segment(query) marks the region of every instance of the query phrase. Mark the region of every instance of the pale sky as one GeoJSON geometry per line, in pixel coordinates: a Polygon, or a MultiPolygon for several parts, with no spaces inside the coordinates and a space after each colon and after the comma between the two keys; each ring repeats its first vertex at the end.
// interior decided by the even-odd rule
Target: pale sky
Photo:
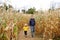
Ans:
{"type": "Polygon", "coordinates": [[[19,9],[27,9],[31,7],[35,7],[38,11],[38,9],[44,9],[42,10],[49,9],[50,8],[52,3],[58,3],[60,6],[60,0],[6,0],[6,1],[4,0],[0,0],[0,3],[3,2],[1,3],[5,2],[12,5],[14,8],[19,9]]]}

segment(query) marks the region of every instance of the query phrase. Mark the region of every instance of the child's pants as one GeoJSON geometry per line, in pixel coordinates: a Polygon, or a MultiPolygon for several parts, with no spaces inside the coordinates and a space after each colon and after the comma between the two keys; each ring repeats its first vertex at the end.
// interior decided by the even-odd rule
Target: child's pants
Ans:
{"type": "Polygon", "coordinates": [[[27,31],[24,31],[24,34],[27,35],[27,31]]]}

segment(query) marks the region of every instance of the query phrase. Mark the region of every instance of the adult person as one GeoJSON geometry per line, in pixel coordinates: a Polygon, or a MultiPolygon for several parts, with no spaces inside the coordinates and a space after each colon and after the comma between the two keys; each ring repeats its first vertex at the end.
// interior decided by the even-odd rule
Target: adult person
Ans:
{"type": "Polygon", "coordinates": [[[34,37],[35,31],[35,20],[33,16],[33,14],[30,19],[29,24],[31,31],[31,36],[34,37]]]}

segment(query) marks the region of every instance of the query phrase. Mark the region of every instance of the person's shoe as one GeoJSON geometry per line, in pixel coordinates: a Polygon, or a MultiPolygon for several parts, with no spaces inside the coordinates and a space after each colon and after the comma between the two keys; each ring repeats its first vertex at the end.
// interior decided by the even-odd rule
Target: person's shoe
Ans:
{"type": "Polygon", "coordinates": [[[27,38],[27,35],[24,37],[27,38]]]}
{"type": "Polygon", "coordinates": [[[33,39],[33,34],[32,37],[33,39]]]}

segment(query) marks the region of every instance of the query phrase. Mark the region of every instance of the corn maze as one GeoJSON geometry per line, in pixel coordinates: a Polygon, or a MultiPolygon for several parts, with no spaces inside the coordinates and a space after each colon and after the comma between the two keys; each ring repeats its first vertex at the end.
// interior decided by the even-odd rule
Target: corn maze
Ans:
{"type": "MultiPolygon", "coordinates": [[[[17,39],[19,32],[22,28],[24,24],[29,22],[29,21],[31,14],[21,14],[17,12],[11,11],[9,9],[7,12],[6,10],[0,8],[0,40],[17,40],[17,39]]],[[[43,13],[43,14],[42,13],[39,13],[36,15],[36,14],[34,14],[34,17],[36,21],[36,26],[35,26],[35,34],[41,36],[43,38],[43,40],[54,39],[55,40],[56,37],[56,40],[60,40],[59,38],[60,38],[60,12],[59,11],[51,11],[51,12],[48,12],[48,11],[43,13]],[[58,37],[59,37],[59,38],[58,37]]]]}

